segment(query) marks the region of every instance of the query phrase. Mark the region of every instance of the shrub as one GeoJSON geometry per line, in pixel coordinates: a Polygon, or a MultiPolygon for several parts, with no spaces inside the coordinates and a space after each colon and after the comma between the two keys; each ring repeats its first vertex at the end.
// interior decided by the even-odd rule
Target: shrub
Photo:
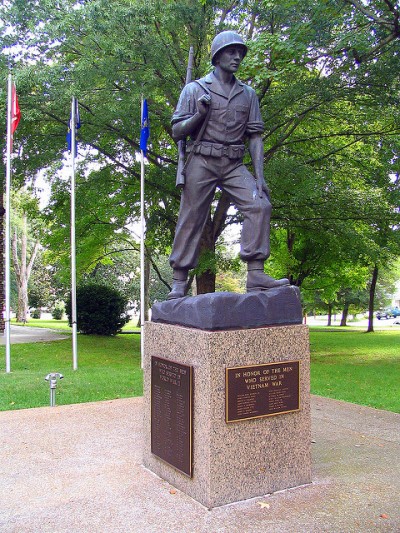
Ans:
{"type": "Polygon", "coordinates": [[[52,318],[56,320],[62,320],[64,312],[64,309],[60,307],[55,307],[52,311],[52,318]]]}
{"type": "Polygon", "coordinates": [[[34,309],[31,313],[31,317],[35,319],[40,319],[41,315],[41,310],[39,309],[34,309]]]}
{"type": "MultiPolygon", "coordinates": [[[[124,324],[128,322],[129,318],[127,314],[127,301],[118,290],[108,286],[99,284],[92,283],[78,287],[76,296],[77,308],[77,328],[79,332],[85,334],[114,335],[120,331],[124,324]]],[[[72,326],[72,320],[71,297],[69,297],[66,306],[66,312],[68,317],[69,325],[72,326]]]]}

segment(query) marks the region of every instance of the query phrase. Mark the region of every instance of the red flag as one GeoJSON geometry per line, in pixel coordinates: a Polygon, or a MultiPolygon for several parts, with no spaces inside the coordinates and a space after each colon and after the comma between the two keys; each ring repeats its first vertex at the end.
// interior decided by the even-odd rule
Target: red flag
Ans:
{"type": "Polygon", "coordinates": [[[14,134],[14,133],[17,128],[21,118],[21,114],[19,106],[18,101],[15,84],[12,85],[11,107],[11,133],[14,134]]]}

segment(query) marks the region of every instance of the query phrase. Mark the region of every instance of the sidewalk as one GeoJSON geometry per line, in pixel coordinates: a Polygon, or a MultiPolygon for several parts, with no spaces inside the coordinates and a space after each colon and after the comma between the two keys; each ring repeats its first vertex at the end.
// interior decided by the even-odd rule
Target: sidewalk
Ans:
{"type": "MultiPolygon", "coordinates": [[[[63,340],[69,337],[64,334],[60,331],[60,332],[54,330],[43,328],[25,326],[11,325],[10,328],[10,343],[13,344],[22,343],[39,342],[43,342],[57,340],[63,340]]],[[[6,343],[5,332],[0,337],[0,345],[5,345],[6,343]]]]}
{"type": "Polygon", "coordinates": [[[142,397],[94,403],[0,412],[0,531],[10,533],[118,533],[138,532],[143,533],[235,533],[390,532],[400,532],[399,496],[400,492],[399,459],[400,455],[400,415],[318,397],[312,397],[313,451],[313,484],[214,509],[209,511],[141,466],[142,434],[142,397]]]}

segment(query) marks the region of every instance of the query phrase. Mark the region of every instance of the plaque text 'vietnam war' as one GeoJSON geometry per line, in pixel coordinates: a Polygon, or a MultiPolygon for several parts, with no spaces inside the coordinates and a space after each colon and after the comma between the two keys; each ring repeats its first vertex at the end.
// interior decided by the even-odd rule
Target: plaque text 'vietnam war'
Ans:
{"type": "Polygon", "coordinates": [[[299,361],[287,361],[283,362],[241,367],[226,368],[226,422],[231,422],[286,413],[299,410],[300,399],[299,394],[299,361]]]}

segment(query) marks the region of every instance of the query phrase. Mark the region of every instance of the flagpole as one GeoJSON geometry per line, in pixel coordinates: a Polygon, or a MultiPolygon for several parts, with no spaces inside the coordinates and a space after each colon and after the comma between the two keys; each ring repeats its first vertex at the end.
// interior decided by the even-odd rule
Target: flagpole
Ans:
{"type": "MultiPolygon", "coordinates": [[[[144,205],[144,152],[142,148],[141,153],[141,183],[140,187],[141,191],[140,198],[140,203],[141,207],[140,212],[140,225],[141,229],[140,238],[140,260],[141,282],[140,316],[141,332],[141,369],[144,365],[144,333],[145,311],[145,249],[144,242],[145,228],[144,205]]],[[[141,123],[143,118],[143,100],[142,98],[141,109],[141,123]]]]}
{"type": "Polygon", "coordinates": [[[10,332],[10,322],[11,318],[10,307],[10,209],[11,203],[10,199],[11,185],[11,154],[12,132],[12,77],[9,73],[8,82],[8,96],[7,119],[7,151],[6,174],[6,192],[5,211],[6,217],[5,240],[5,324],[6,346],[6,373],[11,373],[11,368],[10,332]]]}
{"type": "Polygon", "coordinates": [[[75,168],[76,146],[76,102],[75,97],[72,97],[71,112],[71,122],[70,126],[71,132],[71,195],[71,300],[72,322],[72,341],[73,363],[73,370],[78,370],[77,338],[77,323],[76,300],[76,252],[75,229],[75,168]]]}

